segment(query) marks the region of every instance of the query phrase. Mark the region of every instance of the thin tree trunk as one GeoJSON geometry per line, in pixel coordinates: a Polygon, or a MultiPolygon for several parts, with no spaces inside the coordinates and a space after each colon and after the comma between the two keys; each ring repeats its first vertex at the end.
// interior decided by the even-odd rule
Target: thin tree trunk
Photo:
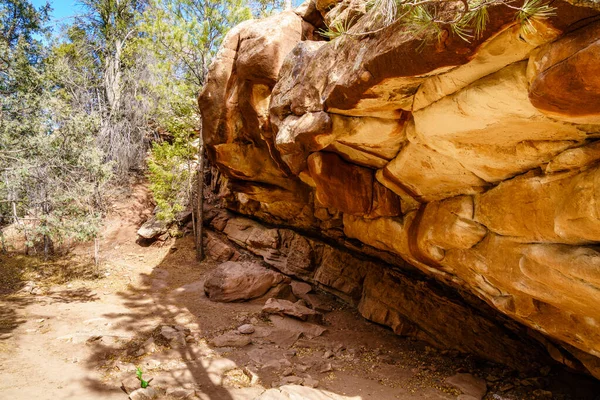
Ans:
{"type": "Polygon", "coordinates": [[[204,147],[202,143],[199,147],[197,182],[197,193],[196,212],[197,216],[196,221],[196,252],[197,260],[201,262],[204,258],[203,237],[203,211],[204,189],[203,191],[204,183],[204,147]]]}
{"type": "MultiPolygon", "coordinates": [[[[20,219],[17,214],[16,202],[12,200],[12,206],[13,216],[14,220],[17,225],[22,227],[26,243],[25,244],[25,254],[28,255],[29,253],[29,238],[26,226],[20,219]]],[[[35,249],[34,247],[34,251],[35,253],[35,249]]]]}
{"type": "Polygon", "coordinates": [[[4,234],[2,229],[0,227],[0,240],[2,247],[2,253],[6,254],[7,252],[7,248],[6,246],[4,234]]]}
{"type": "Polygon", "coordinates": [[[95,237],[94,240],[94,257],[95,267],[97,268],[99,264],[99,241],[97,237],[95,237]]]}

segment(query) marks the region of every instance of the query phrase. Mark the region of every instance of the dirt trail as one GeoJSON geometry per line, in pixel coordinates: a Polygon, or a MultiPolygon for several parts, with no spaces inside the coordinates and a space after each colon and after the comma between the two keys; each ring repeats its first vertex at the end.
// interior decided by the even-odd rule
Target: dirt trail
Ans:
{"type": "MultiPolygon", "coordinates": [[[[15,290],[0,296],[0,400],[127,399],[119,387],[122,382],[135,384],[135,367],[141,365],[146,379],[153,378],[152,386],[165,389],[182,388],[204,400],[268,399],[457,399],[462,393],[444,380],[457,373],[468,373],[487,379],[488,399],[593,399],[599,388],[594,380],[569,374],[560,369],[544,369],[538,377],[525,377],[502,367],[450,352],[439,352],[419,342],[400,338],[388,330],[364,320],[352,309],[340,303],[325,318],[325,332],[319,336],[315,326],[280,317],[265,318],[260,312],[266,298],[244,303],[225,304],[208,301],[203,292],[203,278],[217,264],[210,262],[198,263],[194,260],[193,241],[189,236],[158,246],[142,247],[136,243],[136,230],[149,213],[148,195],[144,185],[137,185],[125,201],[110,212],[101,243],[102,266],[96,279],[77,278],[51,285],[41,284],[33,290],[15,290]],[[210,344],[212,339],[245,323],[252,323],[256,330],[252,335],[253,344],[242,347],[216,347],[210,344]],[[166,325],[180,325],[190,330],[185,342],[176,347],[147,342],[155,328],[166,325]],[[283,389],[266,391],[284,384],[283,389]]],[[[81,257],[92,250],[83,246],[76,251],[81,257]]]]}

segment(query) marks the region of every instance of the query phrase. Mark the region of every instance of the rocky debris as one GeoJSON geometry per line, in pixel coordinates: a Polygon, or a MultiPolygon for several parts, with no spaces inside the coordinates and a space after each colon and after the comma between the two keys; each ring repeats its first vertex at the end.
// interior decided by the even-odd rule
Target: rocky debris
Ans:
{"type": "MultiPolygon", "coordinates": [[[[445,383],[454,387],[458,389],[465,395],[480,400],[484,397],[487,392],[487,385],[485,380],[473,376],[473,375],[466,373],[460,373],[447,378],[446,377],[445,383]]],[[[467,400],[466,398],[463,400],[467,400]]]]}
{"type": "Polygon", "coordinates": [[[242,334],[251,334],[255,332],[255,327],[251,324],[246,324],[239,326],[237,329],[238,332],[242,334]]]}
{"type": "Polygon", "coordinates": [[[322,314],[319,313],[301,304],[300,301],[295,303],[286,300],[274,299],[272,298],[267,300],[262,309],[263,313],[272,314],[286,315],[294,317],[304,321],[318,322],[322,322],[322,314]]]}
{"type": "Polygon", "coordinates": [[[209,343],[213,346],[218,347],[243,347],[248,345],[252,343],[252,338],[247,335],[239,334],[233,332],[229,332],[211,339],[209,343]]]}
{"type": "Polygon", "coordinates": [[[153,342],[146,341],[143,347],[146,351],[146,346],[152,347],[154,342],[161,345],[174,348],[177,347],[186,347],[186,337],[192,332],[188,328],[178,325],[160,325],[154,329],[152,336],[153,342]]]}
{"type": "Polygon", "coordinates": [[[42,289],[33,281],[26,281],[23,286],[19,291],[21,293],[28,294],[39,295],[43,293],[42,289]]]}
{"type": "Polygon", "coordinates": [[[132,400],[151,400],[156,399],[159,397],[159,393],[155,389],[151,387],[146,387],[148,388],[140,388],[134,391],[129,394],[129,399],[132,400]]]}
{"type": "Polygon", "coordinates": [[[204,285],[204,290],[207,297],[212,301],[225,302],[242,301],[262,296],[272,287],[278,284],[284,280],[284,276],[253,262],[238,262],[228,261],[218,266],[207,278],[204,285]]]}

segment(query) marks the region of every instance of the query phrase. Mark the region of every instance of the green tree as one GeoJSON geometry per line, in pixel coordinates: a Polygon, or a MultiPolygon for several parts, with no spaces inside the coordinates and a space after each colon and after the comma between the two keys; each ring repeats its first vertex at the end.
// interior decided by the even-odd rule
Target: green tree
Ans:
{"type": "Polygon", "coordinates": [[[2,78],[0,84],[4,93],[0,118],[0,213],[3,221],[17,223],[23,230],[30,248],[39,243],[47,256],[55,243],[61,243],[65,238],[86,239],[95,236],[100,220],[99,193],[110,174],[95,143],[95,139],[99,126],[98,114],[80,105],[90,103],[85,97],[89,87],[86,76],[88,67],[71,47],[61,45],[45,48],[39,38],[44,34],[48,7],[37,10],[27,2],[10,0],[0,2],[2,42],[2,78]]]}

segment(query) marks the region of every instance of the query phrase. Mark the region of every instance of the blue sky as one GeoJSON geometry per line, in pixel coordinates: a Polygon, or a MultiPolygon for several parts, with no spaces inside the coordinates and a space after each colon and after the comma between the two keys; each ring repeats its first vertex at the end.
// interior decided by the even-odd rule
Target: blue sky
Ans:
{"type": "MultiPolygon", "coordinates": [[[[53,10],[52,13],[52,20],[53,24],[59,25],[70,22],[70,17],[82,12],[81,6],[77,5],[77,0],[48,0],[53,10]]],[[[46,2],[46,0],[31,0],[33,4],[37,7],[43,6],[46,2]]]]}

